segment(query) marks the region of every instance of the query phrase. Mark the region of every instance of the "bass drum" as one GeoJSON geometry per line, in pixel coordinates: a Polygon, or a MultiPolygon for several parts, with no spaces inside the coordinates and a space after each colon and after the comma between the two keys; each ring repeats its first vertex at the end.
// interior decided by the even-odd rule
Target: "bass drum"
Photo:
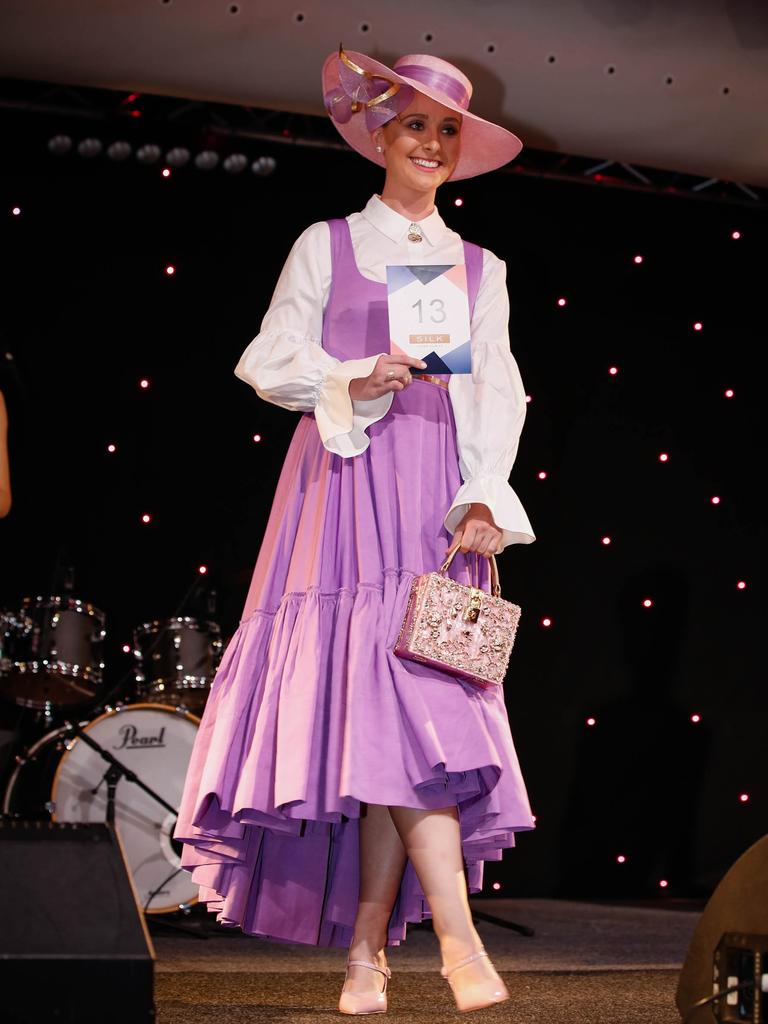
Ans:
{"type": "MultiPolygon", "coordinates": [[[[108,766],[98,752],[62,727],[41,737],[19,760],[4,793],[3,810],[7,815],[65,822],[105,822],[107,815],[107,784],[105,778],[108,766]]],[[[81,726],[85,732],[174,808],[178,808],[200,719],[185,710],[157,704],[122,705],[81,726]]],[[[198,889],[180,863],[182,844],[171,838],[177,817],[133,783],[122,777],[117,786],[115,801],[115,821],[143,911],[162,915],[197,903],[198,889]]]]}

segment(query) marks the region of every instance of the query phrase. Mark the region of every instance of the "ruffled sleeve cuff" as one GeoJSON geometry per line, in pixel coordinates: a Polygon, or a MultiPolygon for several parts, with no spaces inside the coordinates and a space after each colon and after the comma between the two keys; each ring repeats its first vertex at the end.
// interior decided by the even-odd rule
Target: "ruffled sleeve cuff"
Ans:
{"type": "Polygon", "coordinates": [[[512,544],[530,544],[536,539],[527,515],[518,497],[504,476],[493,474],[477,475],[463,484],[460,488],[444,520],[444,524],[449,533],[453,533],[472,503],[483,503],[490,509],[495,523],[502,531],[501,550],[512,544]]]}
{"type": "Polygon", "coordinates": [[[320,437],[324,445],[329,451],[342,457],[352,457],[360,454],[368,448],[370,440],[365,431],[373,423],[384,417],[392,404],[394,392],[389,392],[375,399],[363,401],[351,399],[348,388],[352,379],[370,376],[381,353],[366,358],[349,360],[338,363],[326,376],[321,387],[314,413],[320,437]]]}

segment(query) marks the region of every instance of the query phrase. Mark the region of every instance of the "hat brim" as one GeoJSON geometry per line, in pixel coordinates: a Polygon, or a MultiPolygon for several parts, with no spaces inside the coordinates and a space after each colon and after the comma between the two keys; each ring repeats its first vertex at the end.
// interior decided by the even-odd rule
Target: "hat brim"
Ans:
{"type": "MultiPolygon", "coordinates": [[[[376,76],[411,86],[418,92],[459,113],[462,118],[460,157],[449,181],[468,178],[497,169],[515,158],[523,148],[523,142],[511,132],[466,110],[437,90],[417,81],[401,75],[385,65],[361,53],[345,50],[349,58],[365,70],[376,76]]],[[[349,145],[363,156],[382,167],[387,166],[383,154],[377,153],[366,125],[364,113],[360,112],[352,116],[346,124],[340,124],[331,118],[336,128],[349,145]]],[[[329,55],[324,63],[322,74],[324,96],[340,85],[338,70],[338,52],[329,55]]]]}

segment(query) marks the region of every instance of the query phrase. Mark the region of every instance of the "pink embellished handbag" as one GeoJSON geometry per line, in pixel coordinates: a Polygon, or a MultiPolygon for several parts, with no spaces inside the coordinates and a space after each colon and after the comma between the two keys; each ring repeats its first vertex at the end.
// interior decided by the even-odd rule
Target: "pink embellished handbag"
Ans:
{"type": "Polygon", "coordinates": [[[438,571],[420,575],[414,578],[405,615],[394,650],[395,654],[405,659],[417,661],[457,676],[466,681],[484,687],[503,684],[521,613],[521,607],[501,598],[497,564],[494,556],[490,557],[492,590],[488,592],[478,587],[461,584],[445,575],[460,545],[456,545],[438,571]]]}

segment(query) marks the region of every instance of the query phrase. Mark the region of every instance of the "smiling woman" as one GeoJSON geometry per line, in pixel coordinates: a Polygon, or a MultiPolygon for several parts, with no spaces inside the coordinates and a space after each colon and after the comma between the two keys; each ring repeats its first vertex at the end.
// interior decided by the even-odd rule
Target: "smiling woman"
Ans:
{"type": "Polygon", "coordinates": [[[415,577],[439,569],[449,547],[462,550],[447,570],[456,581],[489,589],[489,558],[510,546],[535,540],[526,513],[508,481],[525,415],[525,392],[509,343],[505,264],[492,253],[464,240],[444,223],[434,204],[440,183],[494,169],[515,156],[523,144],[511,133],[468,112],[472,84],[457,67],[428,55],[402,57],[391,70],[362,54],[338,52],[326,60],[323,73],[325,103],[338,129],[356,151],[386,169],[383,187],[359,213],[310,225],[294,243],[259,331],[234,370],[263,399],[303,413],[290,444],[240,623],[212,686],[192,756],[175,835],[184,845],[183,861],[218,920],[263,937],[350,949],[339,1009],[346,1014],[385,1011],[388,967],[384,948],[405,940],[407,924],[432,916],[447,977],[460,1010],[475,1009],[509,997],[473,926],[467,893],[481,891],[484,860],[495,860],[534,824],[500,688],[481,690],[437,668],[398,658],[393,652],[415,577]],[[471,334],[471,372],[422,373],[430,364],[391,347],[387,305],[387,267],[420,266],[443,271],[465,263],[464,321],[471,334]]]}
{"type": "Polygon", "coordinates": [[[387,178],[382,197],[385,202],[391,197],[424,192],[423,175],[428,177],[432,206],[436,188],[450,178],[458,162],[461,145],[461,119],[452,111],[428,97],[417,94],[408,108],[374,133],[374,140],[378,151],[386,153],[387,178]]]}

